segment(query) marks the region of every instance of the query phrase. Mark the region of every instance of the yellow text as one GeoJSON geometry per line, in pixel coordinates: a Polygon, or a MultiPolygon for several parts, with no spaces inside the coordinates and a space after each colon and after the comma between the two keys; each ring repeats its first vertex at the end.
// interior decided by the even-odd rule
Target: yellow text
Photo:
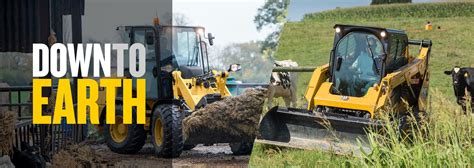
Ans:
{"type": "Polygon", "coordinates": [[[117,89],[122,89],[123,120],[124,124],[132,124],[132,120],[136,118],[136,124],[145,124],[146,120],[146,84],[145,79],[136,79],[136,88],[133,88],[132,79],[124,79],[102,78],[99,83],[92,79],[77,79],[77,107],[74,107],[70,81],[69,79],[59,79],[56,95],[56,100],[52,116],[43,114],[43,106],[48,104],[48,97],[43,97],[42,93],[43,87],[51,87],[51,79],[33,79],[33,103],[32,107],[33,111],[33,124],[61,124],[61,120],[64,118],[67,124],[87,124],[87,113],[89,113],[90,124],[100,124],[100,117],[99,106],[97,102],[99,98],[99,91],[100,87],[104,88],[106,93],[105,96],[105,124],[115,124],[117,89]]]}

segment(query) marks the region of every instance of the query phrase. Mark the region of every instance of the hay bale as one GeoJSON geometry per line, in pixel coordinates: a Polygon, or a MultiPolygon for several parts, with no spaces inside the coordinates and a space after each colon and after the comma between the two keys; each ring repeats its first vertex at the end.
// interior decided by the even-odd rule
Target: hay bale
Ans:
{"type": "Polygon", "coordinates": [[[94,152],[96,151],[89,146],[88,146],[77,144],[73,145],[70,145],[64,149],[56,153],[53,157],[53,163],[52,167],[54,168],[71,167],[103,167],[106,162],[103,158],[103,156],[98,153],[94,152]]]}
{"type": "Polygon", "coordinates": [[[0,168],[15,168],[15,167],[11,161],[10,157],[7,155],[0,157],[0,168]]]}
{"type": "Polygon", "coordinates": [[[262,108],[266,95],[266,89],[258,88],[259,89],[252,88],[246,90],[242,95],[231,97],[227,97],[220,101],[209,104],[205,107],[197,110],[183,120],[183,134],[186,140],[191,135],[198,134],[205,131],[218,134],[223,133],[229,134],[230,136],[255,137],[260,116],[262,112],[262,108]]]}
{"type": "Polygon", "coordinates": [[[11,111],[0,111],[0,153],[5,155],[10,154],[11,154],[13,149],[12,149],[14,133],[17,119],[16,118],[16,113],[11,111]]]}

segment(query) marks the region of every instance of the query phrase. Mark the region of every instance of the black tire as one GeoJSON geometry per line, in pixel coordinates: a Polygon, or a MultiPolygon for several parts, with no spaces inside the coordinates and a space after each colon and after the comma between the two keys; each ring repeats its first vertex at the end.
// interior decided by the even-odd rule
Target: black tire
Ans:
{"type": "MultiPolygon", "coordinates": [[[[415,107],[412,107],[412,113],[414,114],[406,113],[402,114],[399,119],[399,127],[398,127],[400,135],[399,134],[399,139],[402,141],[407,141],[412,142],[414,137],[415,132],[422,131],[424,130],[420,130],[423,126],[422,115],[425,116],[422,112],[420,112],[417,106],[413,106],[415,107]]],[[[425,134],[427,133],[422,133],[425,134]]]]}
{"type": "MultiPolygon", "coordinates": [[[[141,124],[136,124],[136,115],[134,112],[133,117],[133,124],[127,125],[127,134],[124,140],[119,142],[113,139],[111,134],[110,129],[112,125],[106,124],[105,125],[104,137],[107,145],[112,152],[123,154],[132,154],[136,153],[140,150],[141,150],[145,143],[147,135],[143,125],[141,124]]],[[[123,116],[122,105],[118,104],[116,106],[116,116],[123,116]]]]}
{"type": "MultiPolygon", "coordinates": [[[[414,97],[413,96],[410,89],[409,90],[409,86],[404,86],[406,87],[402,87],[401,92],[401,98],[402,98],[408,103],[408,107],[407,105],[406,107],[404,103],[405,109],[406,111],[413,110],[411,111],[415,110],[412,108],[415,106],[417,106],[418,100],[414,97]]],[[[401,103],[403,103],[402,101],[401,103]]]]}
{"type": "Polygon", "coordinates": [[[399,128],[398,126],[399,132],[399,140],[403,141],[412,139],[411,138],[411,129],[410,124],[408,120],[409,116],[405,114],[399,118],[399,128]]]}
{"type": "Polygon", "coordinates": [[[229,145],[234,156],[235,155],[250,155],[252,151],[253,147],[253,143],[245,142],[241,142],[243,143],[230,143],[229,145]]]}
{"type": "Polygon", "coordinates": [[[186,151],[191,150],[197,146],[198,145],[192,144],[186,144],[185,146],[184,144],[183,150],[186,151]]]}
{"type": "Polygon", "coordinates": [[[155,152],[157,155],[167,158],[172,158],[179,157],[183,150],[184,146],[184,142],[182,132],[181,122],[182,120],[181,113],[176,106],[169,104],[165,104],[161,105],[158,105],[154,110],[152,118],[151,133],[152,131],[152,142],[154,146],[155,152]],[[155,125],[158,120],[161,124],[162,129],[161,133],[155,132],[155,125]],[[157,138],[154,136],[161,136],[161,142],[157,142],[157,138]]]}

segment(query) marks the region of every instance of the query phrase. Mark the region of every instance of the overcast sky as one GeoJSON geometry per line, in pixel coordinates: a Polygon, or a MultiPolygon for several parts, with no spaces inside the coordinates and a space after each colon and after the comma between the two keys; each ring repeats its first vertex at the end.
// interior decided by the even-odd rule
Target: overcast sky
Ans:
{"type": "Polygon", "coordinates": [[[83,18],[83,37],[84,41],[91,39],[107,42],[114,42],[118,37],[114,27],[122,25],[151,25],[153,18],[170,12],[179,13],[185,15],[193,26],[205,26],[207,32],[211,32],[216,37],[215,42],[217,45],[222,46],[232,43],[248,42],[254,40],[263,40],[266,36],[265,32],[260,33],[256,29],[253,20],[258,8],[264,4],[265,0],[173,0],[173,7],[171,7],[171,0],[163,0],[159,1],[153,0],[136,0],[132,1],[122,0],[86,0],[85,16],[83,18]]]}
{"type": "Polygon", "coordinates": [[[266,36],[266,32],[258,32],[253,21],[259,7],[260,7],[264,4],[265,0],[173,0],[173,12],[183,14],[189,18],[192,25],[204,26],[207,32],[211,32],[215,37],[216,35],[215,44],[224,45],[231,43],[236,43],[245,42],[253,40],[263,40],[266,36]]]}

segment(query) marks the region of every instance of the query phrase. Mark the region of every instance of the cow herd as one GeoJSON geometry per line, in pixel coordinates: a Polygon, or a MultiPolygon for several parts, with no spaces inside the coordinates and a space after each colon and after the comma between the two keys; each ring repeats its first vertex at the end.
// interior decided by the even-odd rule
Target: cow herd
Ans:
{"type": "MultiPolygon", "coordinates": [[[[270,83],[268,87],[268,100],[267,104],[269,109],[272,108],[273,98],[283,98],[286,107],[295,107],[297,100],[296,92],[297,90],[297,86],[298,74],[293,72],[272,72],[270,79],[270,83]]],[[[474,101],[471,100],[471,93],[474,93],[474,68],[466,67],[457,67],[457,66],[452,69],[444,72],[447,75],[451,75],[452,79],[452,84],[454,89],[454,93],[458,104],[462,107],[462,110],[466,113],[471,110],[474,114],[474,101]]],[[[291,60],[284,60],[280,61],[275,61],[274,67],[298,67],[297,63],[291,60]]]]}

